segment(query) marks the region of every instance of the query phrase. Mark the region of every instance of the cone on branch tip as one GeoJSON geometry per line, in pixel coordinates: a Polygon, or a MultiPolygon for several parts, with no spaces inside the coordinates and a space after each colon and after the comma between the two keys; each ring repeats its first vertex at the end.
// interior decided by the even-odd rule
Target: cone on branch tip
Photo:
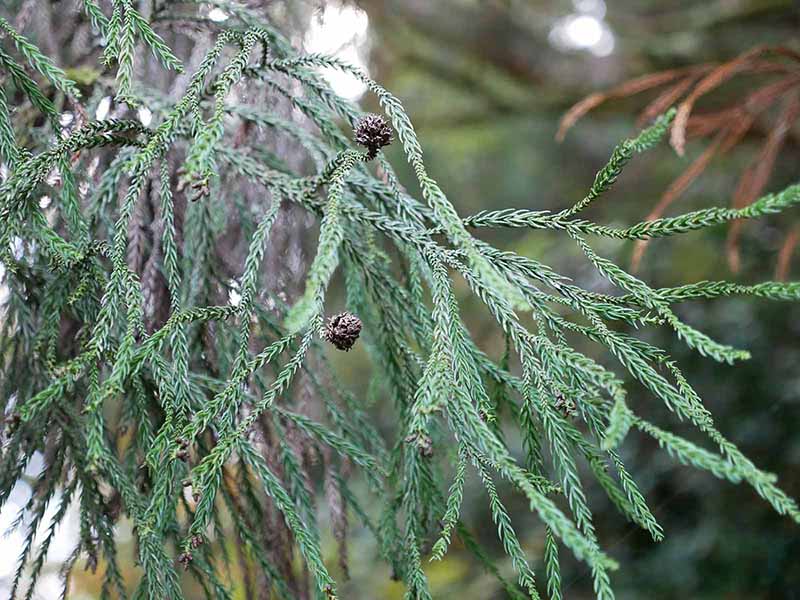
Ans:
{"type": "Polygon", "coordinates": [[[368,156],[371,160],[376,157],[379,150],[393,142],[393,132],[392,128],[382,116],[375,114],[367,114],[356,122],[354,133],[356,142],[367,149],[368,156]]]}
{"type": "Polygon", "coordinates": [[[322,337],[327,341],[331,343],[339,350],[348,351],[352,348],[359,336],[362,326],[361,320],[354,314],[347,312],[343,312],[330,318],[323,328],[322,333],[322,337]]]}

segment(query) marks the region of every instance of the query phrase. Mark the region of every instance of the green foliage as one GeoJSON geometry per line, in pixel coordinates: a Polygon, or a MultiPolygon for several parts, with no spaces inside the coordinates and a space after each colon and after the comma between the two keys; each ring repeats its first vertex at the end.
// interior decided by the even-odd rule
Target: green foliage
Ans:
{"type": "MultiPolygon", "coordinates": [[[[82,532],[64,579],[82,554],[105,566],[104,595],[125,594],[114,538],[114,501],[132,522],[142,574],[134,598],[184,598],[176,557],[200,583],[209,599],[232,597],[228,536],[242,544],[242,561],[262,576],[276,597],[290,598],[292,572],[276,562],[276,549],[254,527],[274,507],[291,533],[289,557],[297,550],[318,598],[337,598],[337,584],[315,519],[317,496],[290,441],[289,429],[322,457],[338,519],[354,514],[375,537],[381,554],[413,599],[431,598],[424,565],[445,555],[455,535],[515,598],[561,598],[560,545],[591,567],[597,598],[614,598],[609,572],[617,568],[595,531],[582,462],[619,511],[660,541],[663,532],[616,449],[632,429],[653,438],[676,459],[735,483],[746,482],[779,512],[800,523],[798,506],[714,427],[712,417],[675,363],[661,350],[623,332],[624,326],[668,327],[693,350],[721,363],[745,359],[748,353],[720,343],[679,319],[674,303],[737,294],[776,300],[800,299],[800,284],[703,282],[656,290],[593,250],[586,236],[628,240],[672,236],[738,219],[781,213],[800,202],[800,184],[766,196],[742,209],[712,208],[617,229],[576,216],[610,189],[628,162],[663,138],[674,113],[669,111],[638,136],[619,145],[583,200],[558,213],[524,210],[487,211],[463,219],[425,167],[421,144],[400,101],[361,72],[323,55],[299,56],[272,26],[241,6],[215,1],[232,15],[175,103],[134,84],[134,60],[140,44],[148,47],[165,68],[181,70],[181,62],[129,0],[115,0],[110,18],[91,0],[83,2],[92,24],[106,39],[105,61],[117,61],[117,98],[154,109],[156,128],[127,120],[82,121],[71,131],[61,130],[50,95],[5,50],[0,53],[7,89],[0,91],[0,155],[9,173],[0,187],[0,249],[7,292],[0,329],[3,402],[8,418],[0,464],[0,507],[36,451],[45,452],[45,465],[27,509],[26,540],[14,579],[14,595],[28,572],[30,598],[56,525],[77,502],[82,532]],[[336,271],[343,274],[349,309],[361,316],[377,394],[395,418],[394,441],[388,450],[356,400],[337,383],[318,336],[336,271]],[[365,82],[383,107],[417,179],[420,198],[402,189],[388,159],[379,155],[380,175],[371,169],[369,154],[353,149],[347,135],[361,112],[329,89],[314,70],[324,67],[344,70],[365,82]],[[258,288],[272,229],[284,203],[298,205],[320,221],[319,239],[302,294],[286,303],[258,288]],[[534,259],[500,251],[471,233],[506,226],[563,232],[620,295],[587,291],[534,259]],[[622,376],[575,348],[585,337],[675,413],[708,437],[712,450],[641,419],[629,405],[622,376]],[[168,289],[168,318],[157,324],[147,318],[150,283],[136,268],[132,232],[143,197],[153,193],[160,229],[150,254],[168,289]],[[519,588],[502,578],[460,514],[470,464],[485,489],[499,539],[516,572],[519,588]],[[463,321],[453,284],[460,278],[492,316],[509,343],[505,356],[494,359],[478,348],[463,321]],[[307,150],[316,171],[306,175],[264,148],[230,141],[242,124],[254,124],[293,137],[307,150]],[[221,223],[241,220],[250,238],[238,282],[220,282],[210,250],[221,223]],[[527,556],[500,494],[519,494],[544,524],[544,556],[527,556]],[[316,127],[310,130],[258,106],[225,103],[232,90],[262,85],[284,98],[316,127]],[[11,97],[47,116],[34,150],[18,145],[11,97]],[[314,417],[292,410],[284,399],[299,392],[306,377],[320,406],[314,417]],[[59,489],[58,506],[44,545],[34,554],[33,533],[59,489]],[[244,180],[264,190],[265,205],[245,206],[231,191],[244,180]],[[95,149],[114,151],[92,188],[86,168],[95,149]],[[276,432],[279,461],[266,460],[257,432],[276,432]],[[238,303],[213,304],[210,282],[241,294],[238,303]],[[355,469],[368,484],[363,498],[348,490],[343,472],[355,469]],[[54,208],[46,212],[38,200],[54,187],[54,208]],[[61,330],[65,323],[78,332],[68,340],[61,330]],[[510,429],[519,434],[521,448],[507,437],[510,429]],[[193,202],[186,202],[182,185],[190,185],[193,202]],[[532,564],[544,564],[537,583],[532,564]]],[[[0,26],[30,66],[56,90],[77,97],[75,85],[28,40],[1,19],[0,26]]]]}
{"type": "Polygon", "coordinates": [[[164,67],[179,72],[183,71],[182,63],[159,35],[154,32],[151,26],[136,9],[132,0],[114,0],[112,16],[107,21],[94,0],[84,0],[85,9],[91,20],[94,27],[102,32],[106,40],[106,45],[103,60],[106,64],[116,61],[118,65],[117,76],[118,89],[116,98],[135,105],[136,101],[133,94],[134,60],[136,48],[136,39],[138,35],[164,67]]]}
{"type": "Polygon", "coordinates": [[[33,44],[18,32],[4,19],[0,16],[0,30],[13,41],[17,49],[32,68],[47,79],[53,86],[66,94],[80,96],[74,82],[69,80],[64,72],[58,67],[33,44]]]}

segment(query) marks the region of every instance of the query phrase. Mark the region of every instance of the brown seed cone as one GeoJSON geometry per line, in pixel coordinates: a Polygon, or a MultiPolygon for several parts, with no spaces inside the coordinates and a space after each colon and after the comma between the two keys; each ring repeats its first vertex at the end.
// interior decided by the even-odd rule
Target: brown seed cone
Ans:
{"type": "Polygon", "coordinates": [[[330,318],[328,322],[324,327],[322,333],[323,338],[331,343],[339,350],[349,351],[353,346],[359,336],[362,326],[361,320],[357,316],[347,312],[343,312],[330,318]]]}
{"type": "Polygon", "coordinates": [[[374,114],[368,114],[357,122],[354,130],[355,136],[355,140],[358,144],[367,148],[369,157],[374,158],[380,149],[392,143],[393,139],[393,131],[391,127],[382,116],[374,114]]]}

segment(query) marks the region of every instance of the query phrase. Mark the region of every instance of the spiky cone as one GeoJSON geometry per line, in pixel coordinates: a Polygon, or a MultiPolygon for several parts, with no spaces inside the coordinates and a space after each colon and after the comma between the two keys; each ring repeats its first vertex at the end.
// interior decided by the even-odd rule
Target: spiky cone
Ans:
{"type": "Polygon", "coordinates": [[[330,318],[323,328],[321,334],[324,339],[332,344],[339,350],[348,351],[352,348],[359,336],[362,326],[361,320],[354,314],[347,312],[343,312],[330,318]]]}
{"type": "Polygon", "coordinates": [[[382,116],[375,114],[367,114],[357,122],[354,130],[355,140],[358,144],[366,148],[369,159],[375,158],[380,149],[392,143],[393,139],[393,132],[392,128],[382,116]]]}

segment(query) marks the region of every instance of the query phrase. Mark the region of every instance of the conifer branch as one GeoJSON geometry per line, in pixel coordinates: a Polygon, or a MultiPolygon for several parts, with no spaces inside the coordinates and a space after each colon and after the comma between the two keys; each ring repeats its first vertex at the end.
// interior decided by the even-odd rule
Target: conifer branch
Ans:
{"type": "MultiPolygon", "coordinates": [[[[14,594],[25,572],[39,579],[53,532],[74,504],[81,517],[80,543],[65,573],[83,556],[105,565],[104,594],[125,592],[113,531],[121,510],[131,518],[141,573],[133,597],[182,598],[176,559],[198,581],[208,597],[230,598],[238,571],[247,590],[257,575],[281,596],[291,597],[310,573],[317,598],[337,598],[316,506],[327,500],[337,547],[344,548],[348,512],[368,529],[410,600],[432,598],[423,563],[444,558],[454,534],[513,598],[562,597],[561,546],[590,566],[597,598],[614,598],[609,573],[618,567],[595,530],[589,485],[596,483],[623,515],[659,542],[665,534],[616,448],[630,435],[648,435],[676,459],[734,483],[746,482],[780,513],[800,522],[798,505],[716,428],[711,414],[676,363],[663,351],[624,330],[667,326],[687,346],[722,363],[747,358],[747,353],[714,340],[677,317],[675,303],[737,295],[784,301],[800,300],[800,283],[707,281],[656,289],[596,252],[588,236],[630,241],[677,236],[729,222],[779,214],[800,203],[800,184],[763,196],[743,208],[708,208],[618,228],[579,215],[612,189],[627,163],[662,140],[676,113],[667,111],[635,137],[619,144],[585,196],[561,211],[491,210],[464,217],[429,173],[413,123],[399,99],[357,69],[329,56],[299,54],[263,15],[231,0],[196,2],[222,9],[230,19],[215,25],[189,3],[185,20],[219,33],[177,97],[138,85],[134,71],[143,44],[166,70],[182,71],[182,62],[131,0],[115,0],[108,18],[94,0],[83,0],[92,28],[105,38],[104,62],[116,62],[116,99],[149,106],[155,126],[127,120],[82,121],[72,130],[62,131],[52,89],[77,99],[77,86],[30,41],[0,18],[0,31],[15,47],[0,51],[0,63],[17,93],[0,92],[0,157],[10,168],[0,187],[0,251],[8,292],[0,322],[1,383],[8,421],[0,457],[0,509],[36,451],[45,449],[48,465],[18,526],[26,536],[15,574],[14,594]],[[552,230],[575,243],[593,270],[622,291],[617,295],[586,290],[541,261],[496,248],[472,234],[488,228],[552,230]],[[319,222],[319,238],[300,293],[290,298],[272,293],[263,273],[284,211],[290,204],[319,222]],[[352,331],[340,350],[359,343],[373,370],[365,399],[344,389],[324,356],[335,327],[324,324],[340,272],[352,331]],[[520,585],[507,581],[462,521],[468,464],[477,470],[499,538],[520,585]],[[642,418],[625,382],[634,378],[674,414],[707,435],[713,451],[642,418]],[[507,346],[499,359],[481,350],[466,325],[455,291],[462,288],[482,304],[507,346]],[[518,492],[544,525],[543,556],[526,556],[501,496],[518,492]],[[367,115],[332,91],[316,69],[333,68],[355,75],[376,97],[386,116],[367,115]],[[309,157],[301,171],[275,149],[248,138],[251,126],[292,139],[309,157]],[[274,110],[231,100],[239,88],[273,95],[314,127],[306,127],[274,110]],[[405,191],[382,148],[393,136],[415,176],[420,194],[405,191]],[[16,101],[44,118],[30,150],[19,145],[16,101]],[[365,407],[373,401],[395,418],[398,439],[385,442],[365,407]],[[33,548],[34,530],[60,493],[43,548],[33,548]],[[220,232],[233,223],[241,239],[225,264],[220,232]],[[323,456],[323,495],[309,478],[308,456],[323,456]],[[130,234],[148,211],[153,215],[146,243],[130,234]],[[381,504],[378,517],[367,510],[362,488],[381,504]],[[52,195],[54,220],[38,204],[44,193],[52,195]],[[237,193],[243,184],[264,194],[264,202],[237,193]],[[538,585],[530,565],[540,557],[545,566],[538,585]],[[152,318],[152,298],[161,298],[163,316],[152,318]],[[79,332],[64,340],[62,322],[79,332]],[[269,526],[282,527],[286,536],[270,536],[269,526]],[[378,178],[367,163],[374,159],[381,166],[378,178]],[[596,358],[586,345],[617,361],[596,358]],[[309,394],[318,410],[304,411],[309,394]],[[229,536],[242,549],[229,553],[229,536]],[[36,72],[31,78],[16,54],[36,72]],[[104,157],[87,169],[92,154],[104,157]]],[[[180,22],[183,16],[160,13],[154,19],[180,22]]]]}

